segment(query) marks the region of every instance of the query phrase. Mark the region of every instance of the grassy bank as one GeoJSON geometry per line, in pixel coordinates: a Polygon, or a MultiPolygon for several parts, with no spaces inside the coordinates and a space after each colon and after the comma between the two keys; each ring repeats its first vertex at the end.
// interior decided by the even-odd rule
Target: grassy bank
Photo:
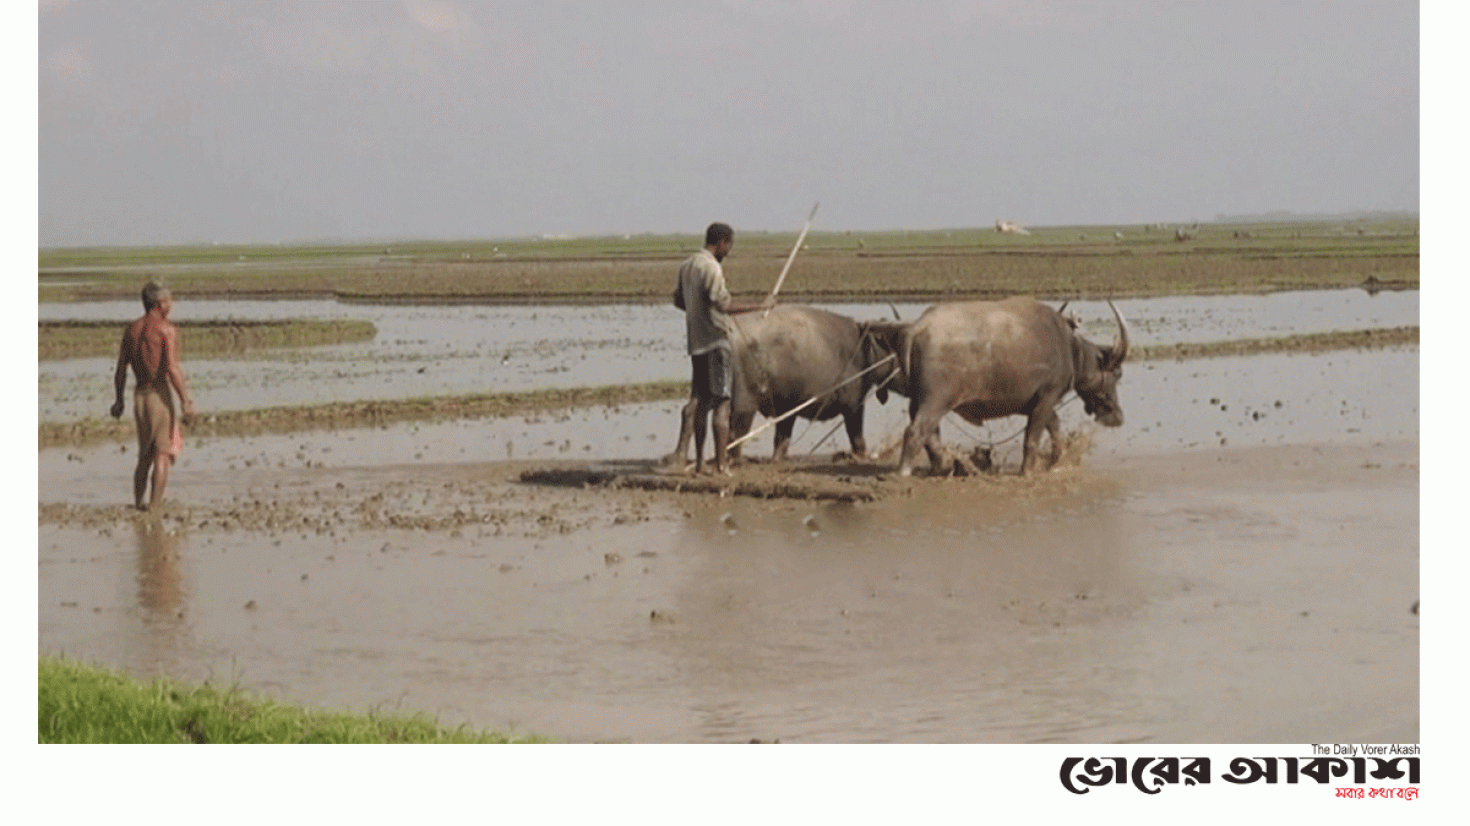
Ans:
{"type": "Polygon", "coordinates": [[[1276,352],[1299,353],[1310,353],[1349,349],[1371,349],[1401,346],[1417,346],[1419,342],[1419,326],[1404,326],[1402,327],[1292,335],[1281,337],[1229,340],[1216,342],[1145,345],[1130,349],[1129,361],[1170,360],[1182,360],[1231,356],[1242,356],[1276,352]]]}
{"type": "MultiPolygon", "coordinates": [[[[1046,227],[1026,236],[1002,235],[987,227],[935,231],[813,232],[797,258],[782,292],[788,301],[880,300],[921,301],[1028,294],[1049,300],[1262,292],[1356,287],[1417,288],[1419,279],[1418,221],[1398,220],[1352,225],[1297,223],[1201,226],[1193,238],[1177,242],[1172,230],[1140,226],[1046,227]]],[[[39,254],[39,296],[42,301],[133,299],[144,280],[160,276],[180,299],[329,296],[349,301],[518,303],[667,302],[679,261],[702,243],[697,235],[609,238],[397,243],[391,245],[126,248],[45,250],[39,254]]],[[[793,233],[741,233],[737,227],[736,249],[725,264],[732,291],[747,297],[772,288],[795,239],[793,233]]]]}
{"type": "Polygon", "coordinates": [[[319,712],[284,706],[231,689],[184,686],[161,678],[143,683],[113,671],[60,658],[42,656],[38,663],[38,743],[480,743],[543,742],[543,738],[510,737],[501,733],[442,728],[422,715],[406,716],[355,715],[319,712]]]}
{"type": "MultiPolygon", "coordinates": [[[[238,355],[256,349],[315,346],[371,341],[378,332],[373,322],[357,320],[331,321],[303,320],[271,321],[228,321],[177,321],[181,350],[188,356],[238,355]]],[[[124,325],[121,321],[38,321],[38,357],[40,361],[101,356],[116,357],[124,325]]]]}
{"type": "MultiPolygon", "coordinates": [[[[520,415],[582,407],[643,403],[683,397],[688,393],[688,382],[673,381],[602,387],[558,389],[380,401],[334,402],[325,404],[266,408],[201,415],[185,429],[189,437],[229,437],[314,430],[384,426],[403,422],[440,421],[520,415]]],[[[78,445],[135,439],[134,425],[129,417],[118,419],[88,419],[67,423],[40,423],[39,446],[78,445]]]]}
{"type": "MultiPolygon", "coordinates": [[[[480,394],[399,400],[346,402],[225,412],[200,416],[187,430],[188,437],[234,437],[316,430],[374,427],[406,422],[441,421],[523,415],[574,408],[655,402],[685,398],[689,388],[685,380],[613,386],[480,394]]],[[[1286,337],[1167,345],[1135,345],[1130,354],[1130,362],[1248,355],[1271,352],[1305,352],[1418,345],[1419,327],[1398,328],[1294,335],[1286,337]]],[[[78,446],[109,441],[123,442],[136,438],[130,418],[116,419],[89,418],[76,422],[39,424],[39,447],[78,446]]]]}

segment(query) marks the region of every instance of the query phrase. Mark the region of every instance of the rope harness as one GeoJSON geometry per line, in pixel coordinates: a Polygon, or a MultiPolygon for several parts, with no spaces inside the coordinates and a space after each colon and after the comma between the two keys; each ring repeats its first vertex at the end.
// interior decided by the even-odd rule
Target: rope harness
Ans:
{"type": "MultiPolygon", "coordinates": [[[[990,449],[1006,444],[1024,435],[1027,426],[1023,425],[1018,431],[1010,436],[997,441],[983,442],[980,436],[969,430],[964,419],[955,416],[953,420],[959,424],[958,429],[972,440],[977,445],[990,449]]],[[[841,422],[826,433],[806,455],[812,455],[830,438],[834,435],[841,422]]],[[[1059,410],[1077,399],[1075,391],[1069,389],[1068,393],[1058,403],[1055,409],[1059,410]]],[[[884,381],[870,389],[869,395],[865,396],[863,403],[865,405],[871,394],[885,386],[898,374],[896,372],[889,375],[884,381]]]]}
{"type": "Polygon", "coordinates": [[[737,439],[730,442],[729,447],[733,447],[750,439],[772,426],[789,418],[839,388],[846,385],[890,361],[896,359],[896,355],[890,354],[872,365],[844,380],[823,393],[808,400],[775,418],[771,419],[758,428],[737,439]]]}
{"type": "MultiPolygon", "coordinates": [[[[770,426],[784,420],[815,401],[825,399],[801,435],[804,436],[827,409],[828,405],[835,402],[834,392],[854,379],[876,368],[897,355],[892,355],[874,364],[792,409],[764,424],[759,428],[731,442],[729,446],[733,447],[762,432],[770,426]]],[[[762,401],[767,409],[774,409],[775,405],[770,379],[771,373],[762,362],[758,348],[752,346],[749,338],[737,323],[736,327],[745,342],[744,351],[753,354],[750,360],[753,367],[759,370],[763,379],[756,386],[766,387],[768,395],[758,399],[758,406],[762,401]]],[[[843,366],[843,371],[855,365],[858,356],[864,351],[865,345],[872,337],[871,331],[864,330],[855,349],[848,356],[843,366]]],[[[882,384],[892,379],[893,373],[882,384]]],[[[865,395],[863,403],[868,399],[865,395]]]]}
{"type": "MultiPolygon", "coordinates": [[[[824,400],[799,438],[803,438],[831,403],[835,402],[833,392],[898,357],[891,353],[873,364],[786,412],[764,423],[759,427],[730,442],[729,447],[739,445],[792,416],[819,400],[824,400]]],[[[969,429],[962,418],[955,416],[953,420],[959,423],[959,428],[974,444],[990,449],[1009,443],[1023,436],[1026,430],[1024,423],[1014,434],[1002,439],[985,442],[982,437],[969,429]]],[[[844,363],[844,369],[853,366],[858,356],[873,337],[871,330],[864,330],[857,346],[844,363]]],[[[867,389],[860,406],[865,406],[875,393],[887,386],[899,373],[895,370],[881,382],[867,389]]],[[[815,454],[845,423],[839,421],[807,452],[808,456],[815,454]]],[[[763,366],[758,352],[750,361],[762,372],[766,380],[760,383],[770,393],[770,371],[763,366]]],[[[1077,399],[1075,391],[1070,388],[1054,409],[1059,410],[1077,399]]],[[[746,352],[755,352],[743,330],[736,325],[740,335],[746,339],[746,352]]],[[[774,409],[774,398],[769,395],[762,399],[768,409],[774,409]]]]}

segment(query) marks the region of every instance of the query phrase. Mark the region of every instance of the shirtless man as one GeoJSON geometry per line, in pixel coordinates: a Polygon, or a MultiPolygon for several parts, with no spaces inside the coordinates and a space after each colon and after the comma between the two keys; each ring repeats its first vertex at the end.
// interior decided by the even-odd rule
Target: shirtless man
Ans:
{"type": "Polygon", "coordinates": [[[183,421],[188,424],[194,415],[193,403],[182,371],[176,327],[168,321],[172,305],[170,292],[155,282],[149,282],[141,292],[145,314],[130,324],[122,337],[115,376],[116,399],[110,411],[114,419],[122,416],[128,366],[132,368],[135,378],[134,413],[139,445],[138,461],[134,476],[135,506],[140,510],[151,510],[161,502],[171,465],[182,446],[182,436],[176,418],[172,391],[177,391],[183,403],[183,421]],[[151,468],[152,495],[145,507],[144,495],[148,488],[151,468]]]}

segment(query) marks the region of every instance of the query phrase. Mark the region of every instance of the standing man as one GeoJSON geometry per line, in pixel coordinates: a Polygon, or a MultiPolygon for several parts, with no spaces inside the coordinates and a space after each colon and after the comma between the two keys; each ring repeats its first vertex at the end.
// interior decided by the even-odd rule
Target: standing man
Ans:
{"type": "Polygon", "coordinates": [[[737,334],[731,315],[767,309],[776,304],[773,295],[758,304],[739,304],[732,302],[723,274],[721,262],[733,247],[733,228],[717,221],[707,228],[704,247],[684,262],[679,273],[679,281],[673,295],[673,304],[686,313],[687,349],[692,361],[692,399],[689,404],[694,406],[695,474],[703,473],[703,448],[706,429],[706,415],[710,413],[714,432],[713,473],[729,476],[728,451],[733,373],[731,336],[737,334]]]}
{"type": "Polygon", "coordinates": [[[182,448],[182,434],[175,416],[173,390],[182,399],[184,423],[191,422],[194,413],[193,402],[188,391],[181,365],[177,329],[168,319],[172,306],[171,293],[156,282],[149,282],[141,291],[145,314],[130,324],[122,337],[115,376],[116,399],[110,412],[115,419],[123,414],[127,369],[131,366],[135,379],[134,412],[139,448],[138,461],[134,476],[135,506],[140,510],[151,510],[160,503],[167,483],[170,466],[182,448]],[[151,469],[152,493],[145,509],[144,494],[148,487],[151,469]]]}

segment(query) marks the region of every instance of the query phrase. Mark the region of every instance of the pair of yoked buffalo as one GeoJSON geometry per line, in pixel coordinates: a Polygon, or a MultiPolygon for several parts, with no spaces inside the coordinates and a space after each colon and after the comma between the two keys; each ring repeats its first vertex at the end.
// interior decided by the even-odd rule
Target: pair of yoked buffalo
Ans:
{"type": "MultiPolygon", "coordinates": [[[[904,434],[899,474],[909,476],[921,450],[928,453],[932,470],[945,473],[951,464],[939,438],[939,422],[951,410],[972,423],[1013,415],[1027,416],[1021,474],[1036,466],[1042,431],[1051,437],[1050,467],[1060,456],[1058,404],[1069,390],[1076,390],[1087,412],[1107,427],[1123,424],[1116,390],[1128,349],[1127,322],[1109,301],[1120,331],[1112,347],[1092,344],[1076,332],[1076,320],[1031,298],[1015,297],[999,301],[948,302],[932,306],[913,322],[880,321],[862,322],[818,308],[790,305],[734,316],[731,439],[748,433],[756,413],[776,419],[814,398],[798,415],[823,421],[842,414],[854,455],[866,456],[862,410],[869,390],[875,388],[881,404],[890,391],[909,397],[910,422],[904,434]]],[[[687,455],[695,410],[693,400],[684,409],[678,446],[671,458],[682,462],[687,455]]],[[[785,458],[795,422],[795,416],[777,422],[774,459],[785,458]]]]}

